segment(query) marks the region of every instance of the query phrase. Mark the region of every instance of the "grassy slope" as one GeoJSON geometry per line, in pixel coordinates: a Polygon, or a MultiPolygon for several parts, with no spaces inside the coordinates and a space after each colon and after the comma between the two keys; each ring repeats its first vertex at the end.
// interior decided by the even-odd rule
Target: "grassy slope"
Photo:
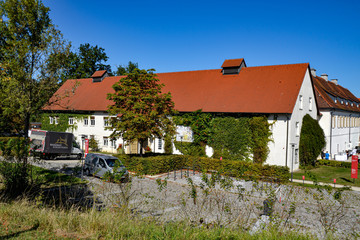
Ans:
{"type": "Polygon", "coordinates": [[[65,211],[53,208],[47,208],[39,207],[26,201],[22,201],[9,204],[0,204],[0,239],[6,239],[10,238],[15,239],[254,239],[258,240],[267,239],[312,239],[312,238],[294,233],[280,233],[275,230],[265,232],[252,236],[240,229],[232,229],[216,227],[208,229],[203,227],[194,227],[189,224],[182,222],[174,222],[166,224],[157,223],[152,219],[140,219],[136,217],[132,217],[127,213],[112,210],[100,212],[94,211],[80,212],[74,209],[65,211]]]}

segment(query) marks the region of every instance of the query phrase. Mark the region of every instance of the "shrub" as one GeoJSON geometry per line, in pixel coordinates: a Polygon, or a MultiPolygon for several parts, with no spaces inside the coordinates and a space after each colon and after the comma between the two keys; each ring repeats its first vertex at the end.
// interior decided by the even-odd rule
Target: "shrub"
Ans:
{"type": "Polygon", "coordinates": [[[315,166],[317,157],[320,155],[321,151],[326,145],[324,133],[317,121],[308,114],[304,116],[301,131],[299,147],[300,155],[300,164],[304,166],[311,165],[315,166]]]}
{"type": "Polygon", "coordinates": [[[90,147],[92,151],[99,151],[99,145],[97,140],[93,137],[92,136],[89,140],[89,149],[90,147]]]}
{"type": "Polygon", "coordinates": [[[207,172],[211,170],[217,171],[225,175],[247,179],[259,179],[284,182],[287,182],[289,178],[289,167],[263,165],[249,162],[230,160],[223,160],[201,157],[178,155],[164,155],[145,157],[140,157],[133,155],[116,155],[130,171],[134,171],[139,174],[153,175],[156,174],[165,173],[169,171],[181,169],[188,167],[194,170],[207,172]]]}
{"type": "Polygon", "coordinates": [[[175,148],[185,155],[198,156],[206,156],[205,150],[205,146],[200,145],[190,142],[182,142],[174,141],[175,148]]]}
{"type": "Polygon", "coordinates": [[[27,140],[23,138],[14,138],[4,139],[3,137],[0,141],[0,148],[3,156],[5,160],[0,162],[0,174],[4,185],[3,192],[4,196],[8,198],[15,198],[19,196],[29,189],[30,183],[29,165],[27,161],[27,158],[29,150],[29,145],[27,140]]]}

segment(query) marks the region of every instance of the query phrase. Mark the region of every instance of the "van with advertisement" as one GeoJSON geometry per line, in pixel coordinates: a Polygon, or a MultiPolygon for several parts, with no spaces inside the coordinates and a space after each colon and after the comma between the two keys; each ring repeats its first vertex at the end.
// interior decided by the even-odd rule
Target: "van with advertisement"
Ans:
{"type": "Polygon", "coordinates": [[[31,130],[30,137],[30,142],[31,140],[30,146],[31,152],[35,155],[39,156],[44,159],[48,159],[52,160],[58,157],[73,157],[80,160],[83,156],[83,152],[80,148],[78,144],[76,143],[74,135],[72,133],[62,132],[58,132],[39,130],[31,130]]]}

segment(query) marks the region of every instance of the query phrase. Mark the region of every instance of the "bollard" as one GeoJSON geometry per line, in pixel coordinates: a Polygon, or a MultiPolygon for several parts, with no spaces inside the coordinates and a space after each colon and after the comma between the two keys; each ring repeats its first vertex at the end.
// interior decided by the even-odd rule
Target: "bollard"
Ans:
{"type": "Polygon", "coordinates": [[[176,170],[174,170],[174,182],[176,179],[176,170]]]}
{"type": "Polygon", "coordinates": [[[187,167],[187,177],[191,176],[189,174],[189,167],[187,167]]]}
{"type": "Polygon", "coordinates": [[[335,178],[334,181],[334,187],[335,189],[336,180],[335,178]]]}
{"type": "Polygon", "coordinates": [[[303,182],[303,187],[304,185],[305,175],[304,177],[304,175],[302,176],[303,182]]]}

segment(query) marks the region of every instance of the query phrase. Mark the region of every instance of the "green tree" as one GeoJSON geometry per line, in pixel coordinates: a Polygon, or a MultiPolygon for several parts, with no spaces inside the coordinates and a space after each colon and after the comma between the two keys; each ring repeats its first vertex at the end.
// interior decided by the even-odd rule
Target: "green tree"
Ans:
{"type": "Polygon", "coordinates": [[[153,69],[149,70],[140,70],[136,69],[133,73],[129,73],[126,77],[122,78],[112,86],[116,93],[108,94],[108,99],[112,100],[114,104],[108,107],[109,113],[119,117],[111,119],[111,127],[108,128],[113,130],[111,137],[116,138],[121,137],[129,143],[138,140],[141,147],[140,153],[142,156],[142,150],[147,139],[154,136],[162,138],[167,134],[173,135],[175,132],[175,127],[170,117],[175,113],[174,106],[170,93],[162,93],[161,90],[164,85],[160,84],[153,69]]]}
{"type": "Polygon", "coordinates": [[[134,63],[130,61],[129,61],[127,66],[123,66],[121,65],[117,67],[117,71],[115,73],[116,76],[120,76],[127,75],[129,73],[134,73],[135,69],[138,69],[138,63],[134,63]]]}
{"type": "Polygon", "coordinates": [[[300,136],[299,150],[300,164],[304,166],[311,165],[315,166],[316,160],[319,155],[320,155],[321,151],[325,146],[326,142],[324,133],[317,120],[314,119],[308,114],[303,117],[303,119],[300,136]]]}
{"type": "MultiPolygon", "coordinates": [[[[39,110],[48,100],[57,88],[60,74],[59,70],[54,65],[61,55],[66,55],[69,47],[62,38],[61,34],[54,26],[49,16],[49,8],[45,7],[41,0],[6,0],[0,2],[0,54],[1,58],[0,67],[0,90],[2,118],[1,121],[15,119],[20,123],[12,127],[21,128],[23,134],[27,137],[28,128],[31,116],[38,114],[39,110]]],[[[15,130],[20,133],[20,128],[15,130]]]]}
{"type": "Polygon", "coordinates": [[[61,57],[66,57],[66,61],[62,62],[61,67],[62,70],[61,75],[61,82],[65,82],[68,79],[72,79],[89,78],[95,71],[102,70],[107,70],[108,73],[111,74],[111,66],[104,63],[109,59],[107,55],[104,48],[96,46],[92,46],[88,43],[81,44],[76,52],[68,52],[70,53],[61,57]]]}

